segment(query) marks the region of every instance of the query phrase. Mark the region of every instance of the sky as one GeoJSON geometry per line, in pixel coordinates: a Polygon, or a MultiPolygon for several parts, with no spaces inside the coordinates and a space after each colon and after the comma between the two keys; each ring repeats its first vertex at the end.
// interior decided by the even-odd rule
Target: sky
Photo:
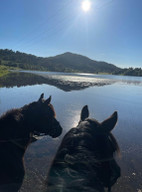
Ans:
{"type": "Polygon", "coordinates": [[[84,12],[81,5],[82,5],[83,0],[0,0],[0,49],[11,49],[14,51],[18,51],[44,57],[55,56],[67,52],[77,53],[98,61],[105,61],[114,64],[119,67],[142,67],[142,0],[91,0],[91,7],[88,12],[84,12]]]}

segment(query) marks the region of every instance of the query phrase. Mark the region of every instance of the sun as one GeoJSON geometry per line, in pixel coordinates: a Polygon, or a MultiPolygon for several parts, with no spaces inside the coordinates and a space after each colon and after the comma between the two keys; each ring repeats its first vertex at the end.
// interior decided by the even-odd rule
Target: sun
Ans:
{"type": "Polygon", "coordinates": [[[91,3],[90,0],[84,0],[82,3],[82,9],[84,12],[88,12],[89,11],[91,7],[91,3]]]}

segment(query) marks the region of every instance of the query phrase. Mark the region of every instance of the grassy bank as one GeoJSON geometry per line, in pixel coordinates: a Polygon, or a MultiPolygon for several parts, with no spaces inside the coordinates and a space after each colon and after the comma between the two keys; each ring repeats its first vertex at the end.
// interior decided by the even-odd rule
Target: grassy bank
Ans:
{"type": "Polygon", "coordinates": [[[0,77],[1,77],[8,74],[9,73],[10,73],[9,69],[10,68],[2,65],[0,65],[0,77]]]}

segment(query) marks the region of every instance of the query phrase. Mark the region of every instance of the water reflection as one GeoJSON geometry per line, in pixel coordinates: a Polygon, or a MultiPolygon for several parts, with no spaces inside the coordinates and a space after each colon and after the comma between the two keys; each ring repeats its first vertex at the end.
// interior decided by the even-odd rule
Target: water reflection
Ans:
{"type": "MultiPolygon", "coordinates": [[[[34,100],[38,99],[37,96],[43,92],[45,93],[45,98],[52,94],[52,100],[59,120],[64,129],[64,132],[62,136],[71,128],[77,125],[79,118],[79,112],[82,107],[87,104],[90,109],[90,116],[95,117],[99,122],[111,115],[114,110],[118,111],[118,120],[117,129],[113,131],[114,135],[116,136],[122,152],[122,159],[119,160],[122,170],[122,177],[112,191],[115,192],[125,192],[129,191],[132,192],[142,190],[141,179],[142,181],[142,165],[141,161],[142,157],[142,139],[141,141],[142,129],[142,82],[141,78],[129,77],[116,77],[115,81],[106,86],[94,86],[84,89],[84,86],[82,89],[74,91],[67,92],[65,88],[59,86],[60,79],[56,79],[57,73],[52,73],[47,75],[47,72],[43,72],[44,76],[32,74],[29,73],[30,77],[23,73],[17,74],[11,74],[14,82],[9,78],[9,83],[6,78],[4,82],[0,79],[1,86],[18,86],[20,87],[6,88],[0,88],[0,114],[9,109],[19,107],[34,100]],[[21,78],[21,81],[25,80],[29,86],[27,86],[23,81],[21,85],[19,84],[21,78]],[[38,80],[43,78],[45,82],[38,80]],[[54,80],[55,79],[56,84],[53,84],[54,80]]],[[[31,191],[32,192],[39,192],[46,177],[48,168],[55,154],[61,140],[53,140],[48,137],[46,137],[31,145],[27,152],[25,157],[26,165],[26,174],[25,181],[21,190],[21,192],[31,191]]],[[[77,79],[79,77],[73,78],[71,74],[66,82],[77,79]]],[[[87,78],[92,80],[93,76],[88,73],[87,78]]],[[[67,74],[60,74],[62,81],[67,74]]],[[[75,90],[74,87],[69,86],[68,90],[75,90]]],[[[104,76],[96,77],[100,79],[105,79],[104,76]]],[[[81,73],[82,81],[83,82],[85,78],[81,73]]],[[[111,76],[110,77],[106,76],[106,79],[115,78],[111,76]]]]}
{"type": "Polygon", "coordinates": [[[107,75],[102,75],[86,74],[74,73],[76,74],[68,73],[49,72],[31,71],[22,71],[20,72],[13,72],[6,76],[0,78],[0,87],[11,87],[18,86],[16,87],[31,85],[41,84],[45,84],[52,85],[64,91],[82,90],[83,89],[94,86],[99,86],[110,85],[116,83],[140,85],[141,87],[142,83],[142,79],[139,77],[130,77],[107,75]]]}
{"type": "Polygon", "coordinates": [[[57,75],[58,74],[49,75],[42,73],[31,74],[33,73],[16,72],[18,73],[12,73],[2,78],[0,78],[0,87],[12,87],[17,86],[17,87],[29,85],[44,84],[52,85],[62,90],[66,91],[79,90],[87,88],[91,86],[101,86],[108,85],[114,83],[114,81],[107,80],[103,79],[89,78],[86,77],[85,79],[79,76],[63,75],[65,76],[57,75]]]}
{"type": "Polygon", "coordinates": [[[46,83],[46,79],[40,76],[34,75],[35,74],[25,73],[20,73],[18,72],[14,73],[15,72],[11,73],[5,76],[0,78],[0,87],[7,87],[7,88],[16,86],[18,87],[30,85],[41,84],[46,83]]]}

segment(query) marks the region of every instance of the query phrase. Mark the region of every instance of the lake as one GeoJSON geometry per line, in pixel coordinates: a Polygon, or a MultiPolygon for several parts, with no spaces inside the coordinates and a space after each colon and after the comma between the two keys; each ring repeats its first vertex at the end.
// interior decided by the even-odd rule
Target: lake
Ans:
{"type": "Polygon", "coordinates": [[[78,73],[74,74],[70,73],[64,73],[28,71],[20,71],[22,72],[13,73],[6,77],[0,79],[0,114],[1,114],[12,108],[18,108],[22,106],[38,99],[41,93],[44,93],[46,98],[52,95],[52,103],[54,106],[57,114],[57,118],[64,129],[64,133],[58,139],[54,139],[47,137],[40,138],[37,142],[31,144],[27,151],[25,156],[26,176],[22,187],[21,192],[25,192],[29,191],[34,192],[40,192],[50,164],[63,135],[71,128],[77,125],[80,117],[80,112],[83,106],[87,104],[89,108],[91,117],[93,117],[99,121],[102,121],[110,116],[114,111],[118,111],[118,122],[113,132],[120,146],[121,152],[121,158],[117,158],[119,164],[122,170],[122,176],[111,190],[115,192],[142,192],[142,115],[142,77],[136,77],[105,75],[83,74],[78,73]]]}

